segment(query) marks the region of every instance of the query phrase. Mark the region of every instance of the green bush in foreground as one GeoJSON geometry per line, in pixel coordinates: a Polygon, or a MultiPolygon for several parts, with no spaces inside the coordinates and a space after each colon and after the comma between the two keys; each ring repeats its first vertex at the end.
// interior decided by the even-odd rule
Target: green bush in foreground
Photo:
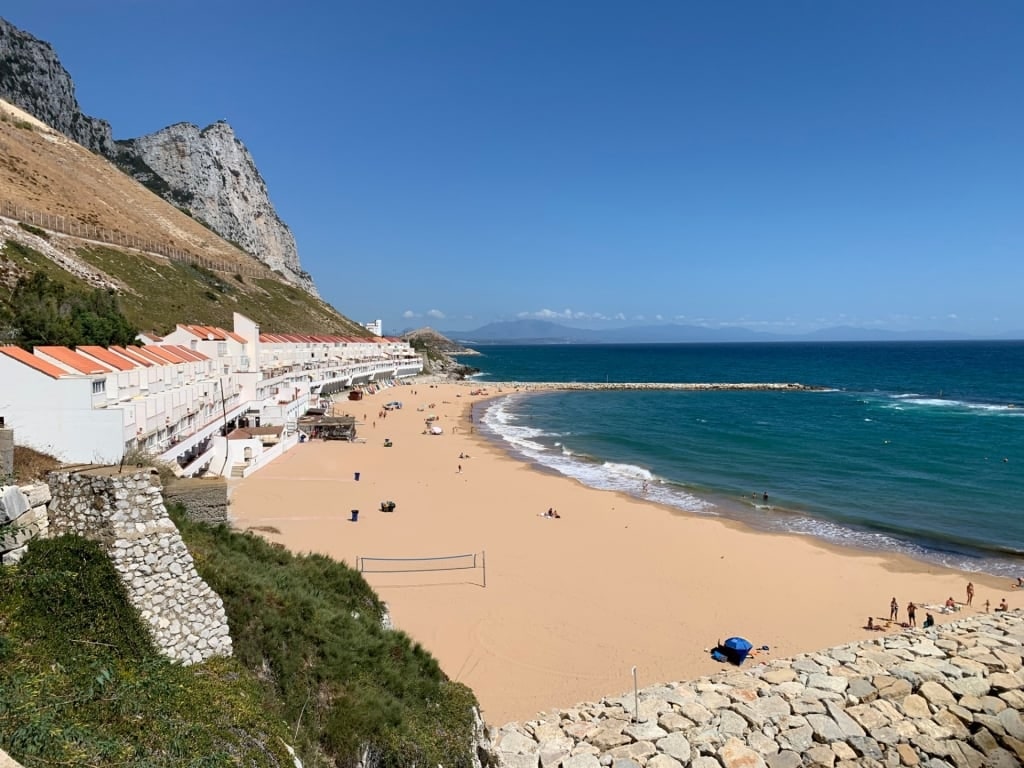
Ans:
{"type": "Polygon", "coordinates": [[[431,656],[403,633],[381,629],[382,604],[359,573],[324,556],[296,556],[255,536],[188,522],[179,514],[173,515],[204,579],[224,599],[237,659],[257,674],[280,701],[287,719],[306,751],[328,756],[335,766],[352,766],[365,754],[367,764],[384,768],[404,766],[470,766],[474,697],[468,687],[449,681],[431,656]]]}
{"type": "Polygon", "coordinates": [[[74,766],[252,766],[281,768],[293,764],[283,744],[290,735],[253,676],[234,659],[220,659],[185,668],[156,654],[142,620],[128,602],[113,565],[95,544],[70,535],[33,543],[19,567],[0,569],[0,745],[28,768],[59,765],[74,766]]]}

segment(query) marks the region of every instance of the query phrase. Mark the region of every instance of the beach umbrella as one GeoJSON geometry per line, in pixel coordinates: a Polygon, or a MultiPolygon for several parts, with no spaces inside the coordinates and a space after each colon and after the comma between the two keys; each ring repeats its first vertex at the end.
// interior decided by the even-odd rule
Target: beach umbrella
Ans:
{"type": "Polygon", "coordinates": [[[737,665],[741,665],[753,647],[749,641],[740,637],[730,637],[722,643],[722,647],[731,662],[737,665]]]}

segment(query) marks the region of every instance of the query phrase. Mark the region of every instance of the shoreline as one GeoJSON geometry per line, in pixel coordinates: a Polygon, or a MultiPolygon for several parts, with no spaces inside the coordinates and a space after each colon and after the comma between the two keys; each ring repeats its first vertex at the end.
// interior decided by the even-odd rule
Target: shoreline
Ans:
{"type": "Polygon", "coordinates": [[[368,581],[390,608],[394,623],[435,656],[448,676],[472,687],[490,724],[529,719],[547,707],[565,707],[628,690],[634,664],[645,685],[709,674],[722,669],[706,652],[725,636],[742,635],[771,649],[765,656],[786,656],[876,636],[863,628],[867,616],[885,620],[890,597],[897,595],[902,620],[908,601],[938,606],[950,595],[962,602],[968,579],[976,583],[975,607],[948,616],[932,611],[938,622],[976,613],[987,598],[993,607],[1012,593],[1002,578],[953,570],[892,553],[859,551],[798,535],[756,531],[741,522],[679,511],[619,492],[594,489],[554,471],[540,471],[478,431],[472,408],[507,393],[493,384],[419,382],[382,391],[346,406],[366,423],[359,428],[367,443],[305,443],[238,485],[232,496],[233,521],[299,552],[320,552],[355,565],[357,556],[420,557],[486,552],[487,587],[476,570],[365,574],[368,581]],[[445,434],[423,435],[423,417],[436,414],[445,434]],[[396,399],[407,401],[404,408],[374,420],[383,403],[396,399]],[[397,501],[395,513],[379,513],[376,506],[385,498],[397,501]],[[552,505],[562,516],[557,521],[540,517],[552,505]],[[349,508],[362,509],[357,524],[347,521],[349,508]]]}
{"type": "MultiPolygon", "coordinates": [[[[646,473],[651,477],[651,490],[664,489],[666,495],[678,498],[655,498],[656,492],[649,495],[587,481],[569,471],[546,462],[554,453],[550,445],[536,455],[516,445],[492,425],[486,425],[486,438],[514,459],[528,464],[539,471],[552,473],[596,490],[621,493],[634,500],[660,506],[679,515],[716,519],[761,533],[804,536],[842,551],[849,550],[905,557],[924,564],[999,579],[1014,579],[1018,573],[1024,573],[1024,552],[979,542],[966,542],[911,532],[890,531],[883,527],[837,521],[828,517],[815,515],[812,510],[781,506],[774,500],[770,504],[758,495],[734,495],[708,488],[695,487],[652,475],[646,467],[636,466],[638,484],[646,473]]],[[[483,414],[499,400],[520,396],[533,397],[561,391],[631,389],[632,384],[579,384],[496,382],[495,386],[510,389],[489,399],[483,414]]],[[[836,389],[797,384],[747,384],[725,385],[701,383],[697,384],[636,385],[641,389],[678,389],[708,391],[725,388],[747,391],[768,391],[784,389],[806,392],[832,392],[836,389]]],[[[573,453],[567,467],[598,467],[616,460],[573,453]]]]}

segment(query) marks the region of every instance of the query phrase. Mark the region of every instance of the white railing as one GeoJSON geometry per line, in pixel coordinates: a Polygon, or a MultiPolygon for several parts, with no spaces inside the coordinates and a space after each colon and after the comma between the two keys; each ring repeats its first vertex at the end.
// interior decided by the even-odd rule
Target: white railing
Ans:
{"type": "Polygon", "coordinates": [[[295,446],[298,442],[298,435],[296,434],[287,437],[283,437],[275,446],[265,450],[253,458],[243,471],[243,478],[249,476],[277,458],[285,452],[295,446]]]}

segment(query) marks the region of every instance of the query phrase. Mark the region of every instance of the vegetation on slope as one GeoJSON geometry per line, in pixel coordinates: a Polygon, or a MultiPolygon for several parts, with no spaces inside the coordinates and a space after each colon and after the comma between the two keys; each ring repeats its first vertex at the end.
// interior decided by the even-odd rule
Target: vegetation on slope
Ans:
{"type": "Polygon", "coordinates": [[[20,278],[11,294],[10,306],[0,313],[0,339],[12,342],[27,349],[43,345],[77,346],[82,345],[128,345],[134,343],[139,330],[131,325],[119,309],[117,298],[112,292],[95,289],[88,292],[76,290],[49,278],[44,272],[36,271],[31,276],[20,278]]]}
{"type": "Polygon", "coordinates": [[[94,543],[72,536],[34,542],[19,566],[0,570],[0,746],[30,768],[54,765],[186,766],[291,766],[284,744],[293,745],[308,767],[370,765],[381,768],[417,765],[470,766],[474,697],[466,686],[448,681],[428,653],[404,634],[381,628],[383,605],[357,572],[321,556],[297,557],[254,536],[187,522],[176,511],[174,516],[201,574],[224,599],[236,655],[184,668],[157,654],[109,559],[94,543]]]}
{"type": "Polygon", "coordinates": [[[448,680],[432,657],[403,633],[381,628],[383,606],[360,574],[344,565],[318,555],[296,556],[255,536],[188,522],[174,515],[202,576],[224,599],[237,659],[259,674],[270,695],[277,697],[301,744],[314,746],[337,766],[354,766],[362,756],[366,765],[385,767],[443,765],[449,767],[470,765],[475,699],[469,688],[448,680]]]}
{"type": "MultiPolygon", "coordinates": [[[[268,332],[335,334],[350,336],[368,336],[366,329],[341,315],[323,301],[288,283],[267,278],[245,278],[240,275],[227,275],[183,263],[152,258],[103,246],[91,246],[78,249],[77,257],[105,274],[124,287],[118,294],[119,307],[132,326],[165,334],[173,329],[177,323],[193,323],[231,328],[233,311],[238,311],[255,320],[268,332]]],[[[84,280],[72,274],[32,247],[9,239],[0,252],[0,281],[13,286],[19,278],[42,272],[52,281],[76,292],[88,292],[93,290],[84,280]]],[[[11,296],[0,290],[0,317],[11,308],[11,296]]]]}
{"type": "Polygon", "coordinates": [[[293,765],[284,743],[290,736],[272,700],[268,701],[255,678],[235,659],[219,659],[186,668],[156,654],[146,628],[129,602],[113,565],[96,544],[69,535],[55,539],[34,542],[18,567],[0,569],[0,746],[27,766],[188,766],[192,768],[238,765],[278,768],[293,765]]]}

